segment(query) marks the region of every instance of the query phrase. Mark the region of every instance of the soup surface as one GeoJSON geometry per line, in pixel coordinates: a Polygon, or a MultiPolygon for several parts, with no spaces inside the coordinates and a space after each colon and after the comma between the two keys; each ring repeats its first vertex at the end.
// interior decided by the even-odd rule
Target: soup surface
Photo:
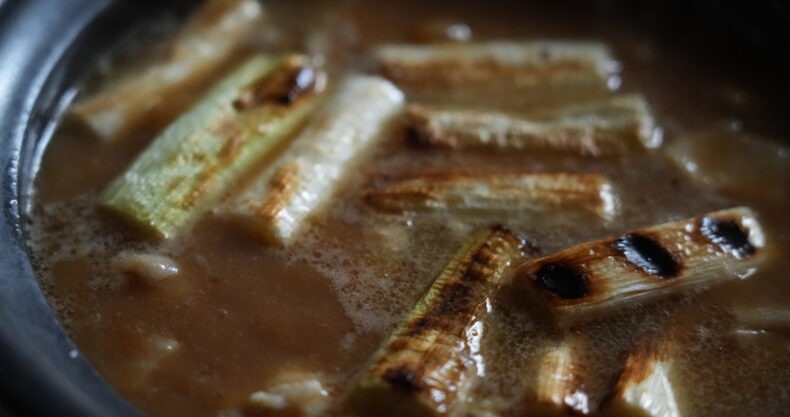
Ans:
{"type": "MultiPolygon", "coordinates": [[[[790,401],[790,321],[778,329],[741,329],[735,310],[760,308],[787,317],[790,310],[790,221],[787,216],[790,176],[790,149],[779,140],[790,133],[780,112],[787,97],[773,89],[771,74],[761,77],[760,63],[725,66],[694,50],[703,43],[681,42],[666,29],[640,25],[624,16],[588,7],[575,13],[536,5],[443,2],[334,2],[309,4],[264,3],[265,16],[250,52],[304,51],[326,67],[331,83],[349,72],[375,72],[367,51],[378,44],[410,42],[417,36],[432,36],[449,22],[464,23],[456,36],[474,41],[496,39],[580,39],[606,42],[622,68],[610,94],[639,92],[645,96],[664,135],[660,148],[598,158],[553,152],[475,152],[411,147],[402,128],[390,128],[374,151],[352,166],[329,205],[312,217],[295,243],[284,248],[266,245],[210,213],[177,238],[157,243],[136,237],[123,222],[96,209],[97,196],[148,144],[175,115],[155,114],[117,141],[102,142],[78,126],[64,123],[51,140],[41,161],[28,234],[40,281],[64,327],[99,373],[131,402],[150,416],[346,415],[344,394],[391,330],[405,316],[469,235],[492,224],[504,224],[530,241],[544,256],[592,240],[736,206],[750,206],[757,214],[767,237],[768,260],[748,278],[621,308],[614,314],[561,330],[518,295],[501,290],[485,318],[480,350],[486,370],[454,413],[461,415],[529,416],[542,356],[570,332],[585,340],[586,383],[582,391],[590,405],[601,403],[619,376],[628,353],[638,345],[656,342],[671,332],[679,342],[676,354],[682,416],[786,416],[790,401]],[[593,172],[609,177],[616,195],[616,215],[606,220],[512,212],[505,215],[379,212],[365,203],[364,193],[378,183],[425,170],[508,172],[593,172]],[[116,268],[118,257],[129,252],[162,255],[177,265],[178,273],[153,285],[142,284],[116,268]],[[321,384],[280,409],[253,405],[252,394],[300,378],[321,384]]],[[[106,60],[83,89],[86,97],[146,65],[179,24],[167,16],[139,29],[106,60]]],[[[174,100],[184,109],[206,89],[198,86],[174,100]]]]}

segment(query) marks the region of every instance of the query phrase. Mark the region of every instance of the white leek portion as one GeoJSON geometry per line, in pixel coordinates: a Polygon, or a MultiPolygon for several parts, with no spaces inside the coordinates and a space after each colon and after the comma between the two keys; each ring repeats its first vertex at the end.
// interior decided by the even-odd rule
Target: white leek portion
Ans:
{"type": "Polygon", "coordinates": [[[584,390],[584,382],[587,375],[587,370],[581,360],[582,341],[578,337],[569,336],[559,344],[549,349],[541,359],[541,364],[537,376],[536,395],[537,407],[543,412],[539,415],[567,415],[569,411],[581,414],[587,414],[591,411],[587,396],[584,390]]]}
{"type": "Polygon", "coordinates": [[[79,119],[103,140],[114,140],[141,123],[154,111],[172,113],[173,97],[202,84],[221,69],[239,48],[245,38],[260,24],[263,11],[259,1],[253,0],[209,0],[191,18],[173,40],[165,57],[159,61],[113,86],[76,104],[72,109],[72,115],[79,119]]]}
{"type": "Polygon", "coordinates": [[[338,184],[353,164],[355,159],[371,147],[391,121],[403,109],[404,97],[400,90],[382,78],[358,75],[349,77],[339,87],[334,97],[326,102],[303,132],[280,159],[231,202],[224,214],[242,224],[271,243],[288,244],[307,218],[329,199],[338,184]]]}
{"type": "Polygon", "coordinates": [[[585,212],[606,219],[614,214],[615,206],[612,188],[606,178],[598,174],[574,173],[449,173],[442,175],[428,175],[406,178],[373,190],[366,195],[367,201],[378,209],[392,211],[442,211],[480,213],[510,211],[523,211],[553,215],[569,212],[585,212]]]}
{"type": "Polygon", "coordinates": [[[605,44],[593,42],[578,42],[543,40],[528,41],[500,41],[448,44],[420,45],[385,45],[375,50],[374,55],[383,75],[410,93],[420,96],[434,94],[444,99],[463,98],[486,100],[492,96],[530,104],[565,102],[602,95],[608,92],[608,80],[619,69],[605,44]]]}
{"type": "Polygon", "coordinates": [[[504,113],[463,110],[434,110],[413,106],[409,110],[410,139],[417,145],[459,149],[516,150],[549,150],[578,153],[583,155],[598,156],[624,153],[631,149],[642,147],[654,148],[660,143],[652,115],[644,98],[638,95],[627,95],[590,103],[563,107],[531,117],[517,116],[504,113]]]}

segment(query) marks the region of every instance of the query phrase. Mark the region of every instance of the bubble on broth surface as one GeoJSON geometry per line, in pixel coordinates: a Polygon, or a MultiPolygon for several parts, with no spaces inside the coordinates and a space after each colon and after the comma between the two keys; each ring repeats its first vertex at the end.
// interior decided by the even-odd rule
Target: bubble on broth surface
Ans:
{"type": "Polygon", "coordinates": [[[70,200],[54,202],[38,206],[34,215],[36,219],[28,229],[28,244],[30,248],[34,266],[41,288],[48,297],[65,328],[72,328],[80,324],[71,319],[74,311],[79,310],[72,304],[79,298],[66,291],[55,291],[56,286],[81,286],[96,291],[117,291],[125,285],[125,279],[108,264],[122,250],[153,252],[162,251],[163,247],[149,242],[133,240],[119,233],[99,215],[95,203],[95,194],[88,193],[70,200]],[[70,276],[73,272],[61,272],[57,269],[74,262],[84,263],[90,267],[81,269],[76,272],[79,277],[70,276]],[[70,280],[77,278],[79,282],[56,282],[61,275],[70,280]]]}
{"type": "Polygon", "coordinates": [[[373,230],[364,231],[355,241],[335,238],[320,225],[304,234],[291,256],[295,260],[301,260],[309,264],[331,280],[333,287],[347,314],[355,324],[358,332],[372,332],[377,333],[390,328],[419,296],[424,286],[430,283],[431,278],[417,277],[426,263],[436,264],[436,259],[429,259],[402,252],[400,257],[396,256],[385,246],[370,245],[377,240],[373,230]]]}

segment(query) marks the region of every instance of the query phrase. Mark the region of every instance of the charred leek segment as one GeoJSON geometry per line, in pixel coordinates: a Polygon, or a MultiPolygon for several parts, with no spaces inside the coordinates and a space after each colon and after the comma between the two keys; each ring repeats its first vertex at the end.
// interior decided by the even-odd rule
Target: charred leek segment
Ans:
{"type": "Polygon", "coordinates": [[[444,269],[404,322],[399,325],[375,356],[371,364],[364,372],[350,394],[351,405],[362,415],[389,416],[439,416],[451,412],[454,405],[475,378],[485,373],[484,362],[478,349],[483,331],[482,317],[490,308],[488,299],[511,265],[521,259],[529,249],[526,243],[511,232],[501,227],[494,227],[471,238],[444,269]]]}
{"type": "Polygon", "coordinates": [[[262,10],[259,2],[255,0],[209,0],[191,19],[173,41],[164,59],[130,78],[76,105],[72,110],[73,114],[92,130],[100,139],[111,140],[119,137],[140,123],[155,110],[166,109],[174,106],[174,97],[206,82],[207,78],[218,71],[237,50],[244,37],[248,36],[261,20],[262,10]]]}
{"type": "Polygon", "coordinates": [[[378,209],[393,211],[445,211],[462,212],[511,211],[550,212],[566,210],[588,212],[604,218],[610,217],[614,210],[614,197],[610,185],[604,177],[594,174],[552,173],[506,174],[459,174],[431,175],[405,179],[373,191],[366,196],[369,203],[378,209]]]}
{"type": "Polygon", "coordinates": [[[549,113],[531,118],[517,117],[502,113],[467,111],[449,111],[431,110],[413,105],[408,114],[410,139],[414,145],[460,149],[517,150],[548,150],[577,153],[590,156],[618,154],[643,146],[654,147],[658,145],[655,133],[654,122],[646,103],[641,96],[624,96],[587,104],[563,108],[549,113]]]}
{"type": "Polygon", "coordinates": [[[591,242],[565,250],[554,255],[525,263],[519,270],[519,279],[526,279],[539,298],[546,302],[560,322],[575,321],[618,311],[620,307],[688,288],[712,285],[736,277],[745,278],[754,273],[765,257],[764,236],[753,212],[747,208],[733,208],[685,220],[634,231],[615,238],[591,242]]]}
{"type": "Polygon", "coordinates": [[[458,44],[416,45],[392,45],[380,47],[373,53],[384,75],[407,91],[421,96],[434,94],[445,96],[474,97],[478,100],[491,95],[517,97],[526,104],[558,103],[603,96],[607,91],[607,81],[618,68],[607,47],[597,43],[546,41],[525,42],[493,42],[458,44]]]}
{"type": "Polygon", "coordinates": [[[666,342],[656,347],[649,350],[641,350],[629,356],[627,360],[623,371],[607,403],[603,406],[602,415],[616,417],[634,416],[645,417],[682,417],[679,401],[678,381],[674,374],[674,362],[671,355],[672,351],[666,342]]]}
{"type": "Polygon", "coordinates": [[[251,163],[277,148],[297,126],[312,107],[317,93],[325,82],[323,74],[307,66],[304,57],[297,55],[289,55],[282,57],[256,57],[244,64],[210,91],[197,105],[166,128],[132,164],[125,173],[111,183],[101,196],[101,204],[133,222],[154,237],[167,238],[217,200],[226,189],[251,163]]]}
{"type": "Polygon", "coordinates": [[[582,342],[578,337],[569,336],[565,341],[549,350],[541,360],[541,366],[537,376],[536,395],[536,406],[532,415],[541,416],[566,415],[574,413],[587,414],[591,411],[587,396],[583,391],[584,380],[586,376],[586,368],[581,361],[580,354],[583,347],[582,342]]]}
{"type": "Polygon", "coordinates": [[[336,95],[321,108],[311,123],[273,167],[265,172],[226,208],[225,214],[271,243],[284,245],[289,243],[306,218],[328,199],[341,179],[353,164],[354,160],[371,146],[396,114],[402,110],[404,98],[402,93],[389,82],[378,77],[353,76],[341,84],[336,95]]]}

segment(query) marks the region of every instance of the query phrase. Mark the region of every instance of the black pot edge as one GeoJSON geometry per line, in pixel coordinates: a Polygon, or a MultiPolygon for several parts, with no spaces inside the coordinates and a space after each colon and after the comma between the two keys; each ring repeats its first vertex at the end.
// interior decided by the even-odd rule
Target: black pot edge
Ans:
{"type": "Polygon", "coordinates": [[[4,372],[0,380],[0,400],[14,415],[33,416],[141,416],[138,412],[117,394],[97,373],[83,357],[58,323],[37,284],[26,247],[23,227],[25,206],[29,200],[36,154],[49,137],[65,105],[73,96],[75,80],[113,40],[111,34],[115,37],[133,22],[130,7],[112,7],[114,0],[70,0],[68,5],[42,0],[0,2],[0,61],[3,75],[0,80],[0,166],[3,170],[0,197],[3,203],[0,225],[0,353],[4,372]],[[91,33],[107,33],[93,48],[76,48],[91,33]]]}

